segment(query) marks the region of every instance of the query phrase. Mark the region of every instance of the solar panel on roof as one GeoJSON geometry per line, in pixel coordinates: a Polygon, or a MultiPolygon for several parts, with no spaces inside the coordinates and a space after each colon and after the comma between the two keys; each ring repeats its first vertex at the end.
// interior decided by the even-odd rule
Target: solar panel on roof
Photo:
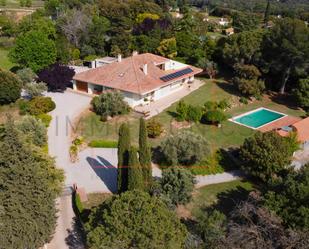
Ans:
{"type": "Polygon", "coordinates": [[[193,72],[194,71],[190,68],[186,68],[186,69],[181,70],[174,73],[169,74],[162,77],[160,79],[164,81],[165,82],[166,82],[179,77],[193,72]]]}

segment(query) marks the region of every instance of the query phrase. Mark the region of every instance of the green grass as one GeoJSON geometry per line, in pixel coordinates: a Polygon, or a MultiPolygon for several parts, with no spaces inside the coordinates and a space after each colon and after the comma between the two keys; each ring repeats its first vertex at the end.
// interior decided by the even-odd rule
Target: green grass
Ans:
{"type": "Polygon", "coordinates": [[[193,217],[199,217],[202,213],[205,210],[212,207],[216,208],[226,214],[228,214],[238,202],[247,198],[248,193],[254,189],[254,187],[252,183],[248,181],[242,180],[237,180],[229,182],[210,185],[201,188],[196,190],[196,192],[193,196],[192,200],[186,207],[191,213],[193,217]]]}
{"type": "Polygon", "coordinates": [[[14,66],[16,65],[10,61],[8,57],[9,50],[5,48],[1,48],[0,46],[0,68],[2,69],[9,70],[14,66]]]}
{"type": "MultiPolygon", "coordinates": [[[[239,103],[237,92],[233,86],[223,80],[219,80],[213,81],[209,80],[205,80],[205,84],[197,90],[182,99],[187,103],[193,105],[202,105],[207,101],[219,101],[227,98],[233,107],[226,112],[231,117],[254,109],[260,107],[266,107],[289,115],[298,116],[304,115],[303,111],[291,108],[286,105],[274,102],[266,96],[263,100],[254,102],[247,105],[239,103]]],[[[139,123],[137,118],[132,114],[109,121],[105,123],[100,121],[100,117],[92,113],[88,113],[79,124],[79,132],[87,141],[103,139],[108,140],[118,140],[118,128],[122,122],[126,122],[130,124],[132,141],[136,144],[138,141],[138,135],[139,123]]],[[[189,129],[204,136],[208,141],[213,151],[219,148],[224,148],[242,145],[245,138],[251,136],[256,132],[253,130],[229,121],[224,121],[221,128],[212,125],[194,124],[189,129]]],[[[162,123],[165,131],[164,134],[167,135],[176,131],[171,128],[171,122],[174,120],[177,102],[153,118],[162,123]]],[[[152,146],[158,145],[164,136],[154,139],[150,139],[152,146]]]]}

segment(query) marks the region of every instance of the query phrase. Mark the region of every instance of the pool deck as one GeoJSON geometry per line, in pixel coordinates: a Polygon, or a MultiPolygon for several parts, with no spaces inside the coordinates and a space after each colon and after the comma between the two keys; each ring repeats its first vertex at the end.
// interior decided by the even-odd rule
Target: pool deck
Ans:
{"type": "Polygon", "coordinates": [[[279,119],[263,126],[257,129],[258,130],[262,132],[265,132],[278,129],[283,127],[284,126],[289,126],[301,120],[301,118],[292,116],[286,116],[284,117],[279,119]]]}

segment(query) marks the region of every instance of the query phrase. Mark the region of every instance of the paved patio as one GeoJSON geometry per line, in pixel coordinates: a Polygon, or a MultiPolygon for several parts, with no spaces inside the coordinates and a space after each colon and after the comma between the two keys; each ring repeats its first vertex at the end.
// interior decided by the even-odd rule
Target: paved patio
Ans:
{"type": "Polygon", "coordinates": [[[272,122],[269,124],[265,125],[257,130],[260,130],[258,131],[265,132],[278,129],[283,127],[285,126],[289,126],[301,120],[301,118],[292,116],[286,116],[276,121],[272,122]]]}
{"type": "Polygon", "coordinates": [[[139,113],[147,113],[148,111],[149,115],[145,118],[148,119],[160,113],[167,108],[187,95],[191,93],[196,90],[204,84],[203,82],[197,79],[196,78],[192,84],[190,84],[190,88],[185,86],[186,87],[181,88],[173,93],[154,102],[152,102],[144,106],[138,106],[133,109],[139,113]]]}

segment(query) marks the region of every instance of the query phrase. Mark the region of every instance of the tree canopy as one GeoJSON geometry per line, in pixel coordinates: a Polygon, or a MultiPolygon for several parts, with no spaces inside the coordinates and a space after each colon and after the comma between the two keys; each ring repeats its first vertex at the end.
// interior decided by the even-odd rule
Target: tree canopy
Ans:
{"type": "Polygon", "coordinates": [[[103,203],[92,211],[89,217],[89,221],[85,226],[87,234],[87,245],[92,249],[101,247],[130,249],[128,248],[139,248],[172,249],[183,248],[186,232],[185,226],[181,224],[175,213],[167,209],[166,205],[158,197],[152,197],[147,193],[139,191],[129,191],[120,195],[115,196],[103,203]]]}
{"type": "Polygon", "coordinates": [[[7,104],[14,102],[21,97],[21,87],[22,85],[20,80],[13,73],[6,71],[0,69],[0,105],[7,104]]]}

